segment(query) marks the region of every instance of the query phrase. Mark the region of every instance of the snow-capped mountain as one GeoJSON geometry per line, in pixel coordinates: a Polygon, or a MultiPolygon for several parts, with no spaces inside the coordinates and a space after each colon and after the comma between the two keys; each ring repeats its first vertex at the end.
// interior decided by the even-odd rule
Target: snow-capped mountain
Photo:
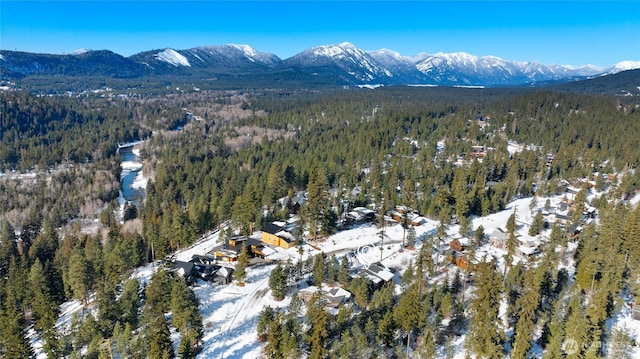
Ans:
{"type": "Polygon", "coordinates": [[[480,57],[461,52],[454,53],[438,53],[428,56],[423,60],[417,63],[416,67],[431,80],[438,84],[459,85],[480,85],[487,86],[520,84],[563,79],[568,78],[594,76],[603,70],[592,67],[586,67],[574,68],[570,66],[554,65],[546,65],[535,62],[519,62],[507,61],[494,56],[486,56],[480,57]]]}
{"type": "Polygon", "coordinates": [[[187,58],[183,55],[172,49],[168,48],[156,54],[155,58],[161,61],[166,62],[174,66],[184,66],[189,67],[191,66],[187,58]]]}
{"type": "Polygon", "coordinates": [[[318,46],[304,51],[284,61],[285,64],[299,68],[314,68],[330,66],[334,66],[346,72],[347,75],[358,81],[366,83],[374,81],[382,81],[394,77],[394,73],[377,61],[369,54],[348,42],[332,45],[318,46]]]}
{"type": "Polygon", "coordinates": [[[85,48],[79,48],[81,49],[77,49],[69,53],[69,55],[80,55],[91,52],[93,50],[85,48]]]}
{"type": "Polygon", "coordinates": [[[133,55],[131,59],[144,64],[155,71],[162,73],[171,73],[177,71],[184,74],[189,68],[200,69],[209,69],[213,71],[236,72],[243,72],[249,69],[255,70],[256,67],[266,67],[274,63],[282,62],[276,55],[258,51],[248,45],[227,44],[216,46],[204,46],[183,50],[177,50],[169,48],[162,50],[157,50],[149,51],[133,55]]]}
{"type": "MultiPolygon", "coordinates": [[[[259,65],[269,65],[281,62],[281,59],[272,53],[260,52],[248,45],[230,44],[216,46],[206,46],[198,47],[182,51],[188,56],[192,56],[204,65],[214,62],[243,63],[251,63],[259,65]]],[[[193,61],[194,64],[198,61],[193,61]]]]}
{"type": "Polygon", "coordinates": [[[640,61],[622,61],[607,69],[601,74],[606,75],[615,74],[624,71],[636,69],[640,69],[640,61]]]}
{"type": "Polygon", "coordinates": [[[520,62],[504,60],[494,56],[476,56],[464,52],[428,54],[422,53],[412,56],[404,56],[397,52],[387,49],[365,52],[347,41],[339,44],[316,46],[284,60],[271,53],[261,52],[248,45],[231,44],[211,46],[202,46],[184,50],[169,48],[145,51],[126,58],[107,50],[96,51],[81,49],[65,55],[39,54],[0,50],[0,79],[17,79],[31,75],[104,76],[118,78],[132,78],[146,76],[187,76],[191,79],[206,78],[242,78],[248,81],[265,81],[270,83],[286,81],[301,82],[310,81],[315,84],[349,85],[374,84],[467,86],[515,86],[557,83],[613,74],[623,71],[640,68],[640,61],[624,61],[607,68],[589,66],[576,67],[565,65],[549,65],[536,62],[520,62]]]}

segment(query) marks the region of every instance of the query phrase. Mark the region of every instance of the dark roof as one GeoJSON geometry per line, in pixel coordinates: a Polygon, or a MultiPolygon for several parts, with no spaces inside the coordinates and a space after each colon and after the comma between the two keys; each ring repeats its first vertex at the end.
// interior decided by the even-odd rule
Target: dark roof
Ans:
{"type": "Polygon", "coordinates": [[[238,253],[241,251],[243,243],[247,246],[247,248],[251,246],[261,246],[264,244],[261,241],[253,238],[243,237],[238,237],[234,238],[230,238],[230,240],[235,240],[237,245],[233,246],[232,246],[229,241],[226,241],[224,247],[226,249],[234,250],[238,252],[238,253]]]}
{"type": "Polygon", "coordinates": [[[186,277],[192,274],[194,267],[194,263],[192,262],[176,261],[173,264],[173,268],[178,271],[179,271],[183,272],[181,274],[186,277]]]}
{"type": "Polygon", "coordinates": [[[284,227],[282,226],[277,225],[273,223],[269,223],[264,227],[260,230],[263,232],[276,235],[275,234],[281,231],[284,227]]]}
{"type": "Polygon", "coordinates": [[[379,262],[373,262],[375,263],[371,263],[368,267],[368,269],[374,273],[377,273],[388,270],[379,262]]]}

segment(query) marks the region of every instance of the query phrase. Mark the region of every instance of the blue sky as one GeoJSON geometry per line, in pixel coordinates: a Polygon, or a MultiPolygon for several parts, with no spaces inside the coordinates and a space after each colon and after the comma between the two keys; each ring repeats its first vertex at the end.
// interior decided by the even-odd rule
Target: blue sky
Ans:
{"type": "Polygon", "coordinates": [[[364,50],[392,49],[408,57],[423,52],[429,53],[462,51],[480,56],[491,55],[514,61],[536,61],[547,64],[556,64],[609,66],[624,60],[640,60],[640,1],[456,1],[443,2],[437,1],[323,1],[313,2],[291,1],[136,1],[30,1],[0,0],[0,49],[47,53],[67,53],[80,48],[108,49],[125,56],[148,50],[165,48],[184,49],[199,46],[231,43],[248,44],[260,51],[274,53],[284,59],[311,47],[348,41],[364,50]]]}

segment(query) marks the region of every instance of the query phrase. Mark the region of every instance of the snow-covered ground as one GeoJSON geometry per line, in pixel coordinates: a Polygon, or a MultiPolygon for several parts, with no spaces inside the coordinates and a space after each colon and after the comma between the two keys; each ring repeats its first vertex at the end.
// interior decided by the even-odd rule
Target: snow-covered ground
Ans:
{"type": "MultiPolygon", "coordinates": [[[[249,268],[245,286],[229,285],[221,286],[199,280],[193,289],[199,300],[204,323],[203,349],[198,358],[256,358],[261,356],[262,343],[258,342],[256,327],[258,315],[265,306],[286,307],[290,300],[290,294],[281,302],[274,301],[268,286],[268,278],[274,263],[249,268]]],[[[425,220],[421,226],[416,227],[417,248],[412,250],[402,248],[403,228],[398,224],[385,227],[382,251],[380,251],[380,229],[372,225],[362,225],[338,233],[311,245],[303,244],[302,260],[321,251],[339,257],[352,251],[360,264],[375,262],[382,256],[382,263],[389,268],[396,269],[400,274],[416,258],[423,239],[436,232],[440,222],[425,220]]],[[[504,211],[473,220],[473,229],[482,224],[487,235],[499,227],[504,228],[511,213],[516,212],[519,237],[520,241],[533,241],[538,243],[549,234],[548,230],[538,237],[528,236],[528,225],[533,219],[530,203],[531,198],[523,198],[510,203],[504,211]]],[[[176,260],[189,261],[194,254],[205,254],[218,244],[219,232],[213,232],[203,237],[193,245],[178,252],[175,256],[176,260]]],[[[640,321],[632,320],[629,308],[625,305],[610,322],[612,328],[625,328],[636,341],[640,340],[640,321]]],[[[485,245],[476,249],[476,257],[480,260],[485,253],[488,260],[495,257],[500,265],[504,265],[504,251],[485,245]]],[[[72,314],[83,308],[78,301],[64,303],[58,325],[62,327],[70,322],[72,314]]],[[[135,270],[131,275],[144,283],[148,282],[160,264],[154,263],[135,270]]],[[[289,259],[295,263],[300,259],[298,247],[286,250],[278,248],[274,257],[283,260],[289,259]]],[[[464,335],[453,339],[451,344],[457,359],[465,358],[464,335]]],[[[458,225],[452,225],[447,228],[448,238],[460,238],[458,225]]],[[[556,207],[563,196],[550,197],[551,207],[556,207]]],[[[534,210],[542,209],[547,198],[537,198],[538,204],[534,210]]],[[[640,349],[635,347],[635,357],[640,357],[640,349]]],[[[448,240],[442,242],[442,246],[448,245],[448,240]]],[[[451,270],[444,276],[455,272],[451,270]]]]}

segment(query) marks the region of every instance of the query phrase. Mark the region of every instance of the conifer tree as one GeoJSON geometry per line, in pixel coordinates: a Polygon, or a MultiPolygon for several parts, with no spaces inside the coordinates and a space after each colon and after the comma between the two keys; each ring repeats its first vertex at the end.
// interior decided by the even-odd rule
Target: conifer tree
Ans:
{"type": "Polygon", "coordinates": [[[327,272],[326,267],[326,255],[322,252],[314,257],[312,272],[314,283],[318,286],[325,281],[327,272]]]}
{"type": "Polygon", "coordinates": [[[0,350],[3,357],[9,359],[19,359],[32,357],[34,353],[27,337],[27,329],[23,311],[20,307],[16,297],[10,292],[8,292],[3,306],[0,306],[0,315],[3,319],[0,328],[0,350]]]}
{"type": "Polygon", "coordinates": [[[269,286],[272,292],[273,297],[277,301],[283,300],[286,294],[287,288],[287,282],[288,280],[287,275],[287,271],[278,263],[276,267],[272,271],[269,278],[269,286]]]}
{"type": "Polygon", "coordinates": [[[499,358],[503,357],[504,333],[501,328],[500,319],[498,315],[502,293],[502,281],[495,268],[495,262],[480,262],[477,267],[477,272],[475,278],[475,289],[469,306],[470,320],[466,344],[469,351],[480,357],[491,358],[499,358]]]}
{"type": "Polygon", "coordinates": [[[408,248],[412,248],[415,246],[416,240],[416,231],[414,227],[412,226],[410,226],[407,230],[407,246],[408,248]]]}
{"type": "Polygon", "coordinates": [[[422,342],[416,354],[417,354],[418,358],[425,359],[435,359],[437,355],[437,352],[435,338],[433,330],[431,326],[427,326],[424,333],[422,342]]]}
{"type": "Polygon", "coordinates": [[[202,324],[201,316],[198,310],[198,302],[197,298],[191,289],[182,278],[176,278],[172,283],[171,300],[172,325],[181,332],[184,333],[188,331],[192,334],[191,339],[200,339],[197,332],[201,330],[202,324]]]}
{"type": "Polygon", "coordinates": [[[81,300],[85,306],[88,305],[88,292],[92,289],[91,285],[93,280],[91,277],[91,268],[89,263],[85,257],[83,251],[79,248],[75,248],[69,260],[69,268],[68,268],[65,283],[71,291],[73,298],[81,300]]]}
{"type": "Polygon", "coordinates": [[[40,334],[45,343],[44,348],[50,357],[58,357],[60,353],[58,335],[55,325],[60,310],[50,294],[40,261],[37,259],[30,269],[29,278],[29,289],[32,294],[31,303],[32,314],[35,328],[40,334]]]}
{"type": "Polygon", "coordinates": [[[16,240],[17,240],[14,229],[8,221],[2,223],[2,228],[0,234],[0,278],[5,278],[8,273],[9,265],[12,258],[19,259],[19,254],[16,240]]]}
{"type": "Polygon", "coordinates": [[[348,285],[350,281],[350,267],[349,262],[347,256],[343,256],[340,262],[340,267],[338,273],[338,282],[344,286],[344,285],[348,285]]]}
{"type": "Polygon", "coordinates": [[[108,338],[111,337],[114,325],[122,317],[116,300],[115,288],[104,280],[102,280],[98,283],[97,288],[96,299],[98,311],[98,324],[104,338],[108,338]]]}
{"type": "Polygon", "coordinates": [[[537,212],[530,226],[529,231],[529,235],[534,236],[540,234],[544,227],[544,220],[542,212],[537,212]]]}
{"type": "Polygon", "coordinates": [[[308,341],[310,348],[310,359],[319,359],[324,357],[327,353],[326,344],[326,340],[329,335],[328,329],[329,321],[329,315],[324,308],[319,295],[314,295],[307,308],[307,319],[310,326],[308,333],[308,341]]]}
{"type": "Polygon", "coordinates": [[[174,351],[171,340],[169,328],[163,313],[152,310],[149,310],[146,316],[149,324],[146,327],[146,334],[149,345],[148,354],[149,358],[156,358],[169,359],[174,357],[174,351]]]}
{"type": "Polygon", "coordinates": [[[479,225],[476,229],[474,234],[474,238],[477,245],[482,245],[484,244],[485,232],[484,227],[481,225],[479,225]]]}
{"type": "Polygon", "coordinates": [[[161,269],[153,275],[149,284],[145,290],[145,308],[149,307],[160,313],[166,313],[170,311],[171,299],[171,295],[173,275],[166,270],[161,269]]]}
{"type": "Polygon", "coordinates": [[[140,294],[140,288],[138,280],[134,279],[130,279],[125,282],[123,292],[118,301],[119,310],[122,315],[119,321],[130,325],[133,329],[137,328],[139,320],[139,310],[141,305],[140,294]]]}
{"type": "Polygon", "coordinates": [[[581,358],[588,347],[593,328],[585,314],[584,308],[581,302],[581,296],[577,293],[572,296],[567,310],[567,314],[564,322],[565,342],[575,343],[575,352],[567,353],[569,358],[581,358]]]}
{"type": "Polygon", "coordinates": [[[421,305],[420,295],[416,284],[413,284],[404,292],[394,310],[394,318],[397,324],[404,329],[407,336],[407,350],[409,351],[410,340],[414,329],[421,327],[426,321],[425,313],[421,305]]]}
{"type": "Polygon", "coordinates": [[[269,333],[268,331],[270,324],[274,321],[275,317],[275,312],[272,307],[267,305],[263,309],[259,314],[257,321],[257,325],[258,341],[266,341],[269,333]]]}
{"type": "Polygon", "coordinates": [[[244,286],[244,282],[247,276],[247,272],[246,269],[249,263],[249,258],[247,249],[243,241],[243,243],[240,254],[237,259],[233,274],[232,273],[233,278],[237,283],[238,286],[244,286]]]}
{"type": "Polygon", "coordinates": [[[385,312],[382,318],[379,322],[377,332],[377,340],[383,345],[387,347],[391,347],[393,343],[394,334],[396,326],[393,316],[393,312],[389,310],[385,312]]]}
{"type": "Polygon", "coordinates": [[[310,232],[314,242],[317,240],[318,224],[322,222],[322,217],[328,214],[329,211],[327,197],[327,190],[329,187],[325,170],[321,166],[316,166],[311,170],[309,177],[309,182],[307,188],[307,202],[304,211],[304,215],[307,220],[305,221],[309,224],[310,232]]]}
{"type": "Polygon", "coordinates": [[[533,273],[529,270],[525,272],[523,284],[524,292],[516,301],[516,306],[518,309],[518,320],[515,326],[515,338],[511,355],[513,359],[522,358],[526,358],[531,347],[533,338],[533,334],[535,327],[535,321],[536,311],[539,305],[539,291],[538,287],[534,281],[533,273]]]}

